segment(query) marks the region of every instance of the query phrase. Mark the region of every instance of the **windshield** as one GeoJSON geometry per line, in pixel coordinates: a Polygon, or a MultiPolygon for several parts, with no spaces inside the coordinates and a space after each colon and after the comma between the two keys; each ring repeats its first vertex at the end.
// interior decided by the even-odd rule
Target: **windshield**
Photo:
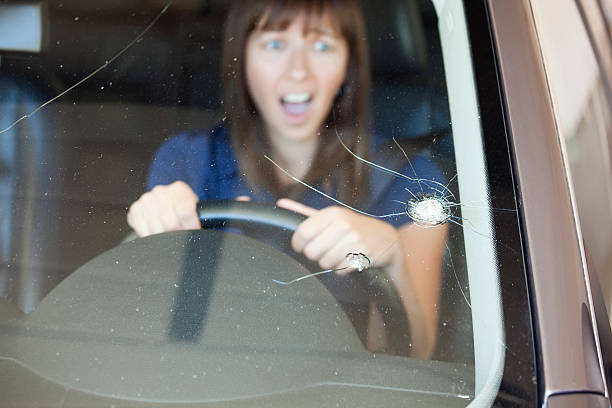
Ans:
{"type": "MultiPolygon", "coordinates": [[[[161,406],[215,403],[225,406],[397,406],[412,402],[427,406],[489,406],[497,399],[505,367],[524,361],[508,347],[502,265],[522,279],[522,251],[517,239],[517,213],[507,155],[490,152],[492,144],[505,146],[505,134],[488,133],[481,119],[482,89],[476,85],[466,16],[460,2],[395,0],[386,2],[339,0],[318,2],[261,0],[250,2],[204,1],[146,2],[0,1],[0,360],[0,393],[15,405],[161,406]]],[[[516,302],[526,307],[525,293],[516,302]]]]}

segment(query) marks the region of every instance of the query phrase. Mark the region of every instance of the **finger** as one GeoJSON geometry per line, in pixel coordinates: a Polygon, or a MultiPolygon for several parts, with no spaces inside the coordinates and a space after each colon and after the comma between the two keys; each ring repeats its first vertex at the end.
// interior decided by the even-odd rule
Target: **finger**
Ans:
{"type": "Polygon", "coordinates": [[[197,195],[189,185],[183,181],[180,180],[173,183],[169,186],[169,192],[167,196],[171,202],[171,209],[170,213],[176,218],[176,226],[173,226],[172,229],[201,229],[201,224],[197,210],[197,205],[199,198],[197,195]]]}
{"type": "Polygon", "coordinates": [[[202,229],[202,225],[198,215],[196,214],[198,213],[194,213],[189,216],[184,218],[180,218],[180,228],[178,229],[187,230],[193,230],[202,229]]]}
{"type": "Polygon", "coordinates": [[[136,207],[132,217],[135,221],[134,224],[134,228],[137,234],[141,237],[145,237],[155,233],[152,227],[149,219],[146,214],[146,205],[140,201],[138,207],[136,207]]]}
{"type": "Polygon", "coordinates": [[[244,195],[242,195],[235,198],[236,201],[248,201],[248,202],[252,201],[251,197],[244,195]]]}
{"type": "Polygon", "coordinates": [[[352,240],[347,237],[347,235],[351,236],[350,226],[348,226],[341,222],[333,222],[305,245],[303,252],[308,259],[319,262],[320,265],[325,268],[330,268],[335,266],[343,258],[341,257],[347,253],[340,251],[339,257],[333,257],[333,261],[331,260],[332,256],[328,255],[328,260],[324,267],[321,259],[341,242],[346,246],[352,240]]]}
{"type": "Polygon", "coordinates": [[[145,218],[148,224],[149,232],[154,234],[178,229],[180,224],[178,214],[176,213],[174,199],[170,193],[168,186],[156,186],[148,193],[143,194],[140,200],[143,204],[143,209],[141,213],[145,218]]]}
{"type": "Polygon", "coordinates": [[[172,196],[168,194],[168,190],[161,190],[156,187],[152,191],[153,195],[147,202],[150,209],[147,215],[151,223],[151,229],[157,233],[165,231],[170,231],[179,229],[181,223],[180,220],[180,214],[177,210],[176,205],[172,196]],[[156,229],[159,224],[161,226],[161,230],[156,229]]]}
{"type": "Polygon", "coordinates": [[[363,247],[356,244],[353,238],[349,236],[346,236],[341,239],[320,258],[319,265],[325,268],[333,268],[335,269],[348,267],[349,268],[337,271],[337,275],[344,275],[354,271],[347,262],[347,254],[352,253],[363,253],[367,252],[363,247]]]}
{"type": "Polygon", "coordinates": [[[346,223],[337,219],[341,216],[341,210],[337,207],[327,207],[308,218],[299,225],[291,240],[292,248],[299,253],[303,251],[307,244],[320,234],[330,225],[335,222],[339,224],[335,227],[348,227],[350,226],[346,223]]]}
{"type": "Polygon", "coordinates": [[[140,238],[141,237],[148,235],[148,230],[146,226],[146,223],[140,212],[139,208],[142,204],[137,201],[131,205],[128,212],[127,219],[128,224],[140,238]]]}
{"type": "Polygon", "coordinates": [[[287,209],[309,217],[317,213],[319,210],[316,209],[290,199],[284,198],[278,200],[276,204],[279,207],[287,209]]]}
{"type": "Polygon", "coordinates": [[[174,229],[201,229],[201,224],[197,210],[197,202],[190,198],[174,202],[173,212],[177,218],[177,227],[174,229]]]}
{"type": "Polygon", "coordinates": [[[153,216],[148,216],[146,220],[145,220],[148,230],[148,235],[157,234],[165,231],[165,229],[159,216],[155,215],[153,216]]]}

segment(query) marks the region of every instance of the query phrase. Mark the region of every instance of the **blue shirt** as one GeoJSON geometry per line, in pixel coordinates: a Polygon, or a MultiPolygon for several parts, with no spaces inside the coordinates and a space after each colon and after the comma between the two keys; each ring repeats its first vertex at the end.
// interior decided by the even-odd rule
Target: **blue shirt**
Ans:
{"type": "MultiPolygon", "coordinates": [[[[178,180],[186,182],[194,191],[201,201],[220,199],[232,200],[241,195],[250,196],[254,201],[275,203],[272,193],[261,188],[253,189],[242,174],[225,127],[219,126],[209,131],[184,133],[169,139],[157,151],[152,162],[147,185],[149,190],[158,185],[166,185],[178,180]]],[[[422,193],[441,195],[444,178],[438,166],[427,154],[426,150],[411,158],[409,162],[403,159],[402,152],[398,151],[404,168],[392,169],[405,177],[391,174],[371,168],[370,190],[366,204],[357,209],[374,215],[401,214],[383,219],[397,227],[412,221],[405,212],[407,201],[415,195],[422,193]],[[428,180],[421,183],[415,179],[428,180]]],[[[319,209],[338,204],[309,189],[302,200],[303,204],[319,209]]],[[[376,163],[376,155],[370,161],[376,163]]]]}

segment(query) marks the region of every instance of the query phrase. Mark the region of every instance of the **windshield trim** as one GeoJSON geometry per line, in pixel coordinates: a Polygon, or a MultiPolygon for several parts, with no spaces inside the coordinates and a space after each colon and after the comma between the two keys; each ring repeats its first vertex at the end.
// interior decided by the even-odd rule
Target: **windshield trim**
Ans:
{"type": "Polygon", "coordinates": [[[522,201],[522,192],[516,178],[516,174],[514,169],[516,156],[512,149],[510,130],[507,126],[504,108],[504,96],[499,76],[497,56],[493,47],[493,36],[490,17],[493,7],[485,0],[481,2],[464,2],[473,61],[483,134],[485,155],[487,159],[487,169],[491,182],[491,205],[495,208],[518,208],[514,216],[503,215],[493,212],[493,220],[495,235],[504,237],[504,245],[497,245],[497,258],[499,262],[499,274],[505,327],[512,328],[512,332],[520,335],[507,336],[504,372],[496,403],[503,404],[510,398],[518,398],[526,404],[534,404],[538,397],[538,390],[535,340],[532,325],[532,315],[528,283],[529,276],[528,261],[522,255],[529,256],[523,245],[523,217],[522,208],[518,206],[517,199],[522,201]],[[507,247],[516,248],[518,252],[509,251],[507,247]]]}

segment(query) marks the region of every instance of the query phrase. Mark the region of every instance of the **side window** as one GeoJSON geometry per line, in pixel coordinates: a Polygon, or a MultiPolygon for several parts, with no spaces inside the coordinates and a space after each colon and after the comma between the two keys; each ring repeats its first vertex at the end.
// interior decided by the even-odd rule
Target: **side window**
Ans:
{"type": "Polygon", "coordinates": [[[545,0],[532,3],[544,60],[560,134],[565,144],[574,193],[584,241],[591,263],[598,275],[608,311],[612,310],[612,260],[610,248],[612,244],[612,172],[611,152],[612,132],[612,90],[610,86],[610,50],[609,17],[605,14],[604,2],[586,1],[564,1],[545,0]]]}

